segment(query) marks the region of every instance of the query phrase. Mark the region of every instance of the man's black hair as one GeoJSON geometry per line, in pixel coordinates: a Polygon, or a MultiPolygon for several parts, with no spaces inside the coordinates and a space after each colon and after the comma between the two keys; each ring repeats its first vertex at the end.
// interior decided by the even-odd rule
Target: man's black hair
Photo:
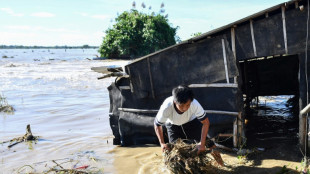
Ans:
{"type": "Polygon", "coordinates": [[[194,97],[194,93],[193,92],[188,86],[184,85],[178,85],[180,86],[176,87],[172,90],[172,94],[175,102],[179,104],[183,104],[187,102],[189,100],[193,101],[194,97]]]}

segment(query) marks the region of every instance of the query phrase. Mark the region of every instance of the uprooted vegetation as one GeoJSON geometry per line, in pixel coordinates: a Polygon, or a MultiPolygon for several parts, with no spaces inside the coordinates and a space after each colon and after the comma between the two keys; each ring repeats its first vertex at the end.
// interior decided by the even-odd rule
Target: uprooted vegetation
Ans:
{"type": "Polygon", "coordinates": [[[4,95],[0,93],[0,112],[11,114],[14,113],[15,109],[10,105],[8,103],[6,99],[6,97],[4,97],[4,95]]]}
{"type": "Polygon", "coordinates": [[[213,153],[217,151],[206,151],[197,155],[197,149],[195,144],[187,144],[182,141],[183,140],[179,140],[174,144],[169,144],[171,151],[166,151],[165,153],[164,160],[167,167],[170,170],[174,173],[182,174],[203,173],[219,173],[220,167],[219,168],[219,163],[223,163],[223,162],[218,152],[213,153]],[[209,155],[207,154],[210,153],[213,157],[213,158],[209,155]]]}

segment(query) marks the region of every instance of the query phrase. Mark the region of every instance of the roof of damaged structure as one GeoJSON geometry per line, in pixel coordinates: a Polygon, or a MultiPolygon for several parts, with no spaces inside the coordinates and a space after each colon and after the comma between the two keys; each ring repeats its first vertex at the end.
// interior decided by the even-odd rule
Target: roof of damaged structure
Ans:
{"type": "Polygon", "coordinates": [[[247,22],[256,18],[258,18],[262,16],[266,16],[266,14],[273,12],[279,9],[281,9],[282,6],[287,7],[287,6],[295,3],[295,7],[297,8],[298,2],[302,1],[300,0],[292,0],[274,6],[261,11],[241,19],[231,23],[218,28],[202,34],[200,36],[194,37],[171,46],[155,52],[136,59],[127,65],[133,64],[151,56],[155,55],[168,50],[172,48],[177,47],[184,44],[193,43],[198,41],[204,39],[221,32],[230,28],[232,28],[236,27],[240,24],[247,22]]]}

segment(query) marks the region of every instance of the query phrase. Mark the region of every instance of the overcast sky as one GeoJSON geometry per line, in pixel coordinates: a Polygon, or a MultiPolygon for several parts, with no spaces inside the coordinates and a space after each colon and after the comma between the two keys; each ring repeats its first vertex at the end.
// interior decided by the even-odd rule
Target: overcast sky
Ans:
{"type": "MultiPolygon", "coordinates": [[[[0,0],[0,45],[27,45],[31,46],[35,45],[46,46],[65,45],[76,46],[86,44],[99,47],[105,34],[104,31],[113,25],[113,21],[118,14],[131,9],[133,0],[38,0],[0,0]]],[[[165,14],[168,14],[169,21],[173,27],[179,26],[177,34],[182,40],[189,39],[193,33],[199,32],[203,33],[222,26],[270,7],[285,2],[284,0],[257,0],[255,1],[249,0],[183,0],[135,0],[136,4],[136,9],[148,13],[155,12],[159,12],[161,3],[164,3],[165,14]],[[145,10],[141,7],[142,1],[146,6],[145,10]],[[151,5],[151,10],[148,9],[151,5]]]]}

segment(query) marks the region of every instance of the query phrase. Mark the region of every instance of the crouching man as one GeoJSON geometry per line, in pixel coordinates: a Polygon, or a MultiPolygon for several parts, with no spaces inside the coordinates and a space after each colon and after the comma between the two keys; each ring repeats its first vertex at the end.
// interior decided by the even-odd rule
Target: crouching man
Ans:
{"type": "MultiPolygon", "coordinates": [[[[164,141],[163,130],[162,125],[166,125],[168,135],[169,143],[174,143],[178,139],[200,142],[197,146],[198,154],[206,150],[206,146],[211,149],[216,147],[213,141],[209,140],[207,137],[208,132],[210,123],[208,118],[202,107],[198,101],[194,97],[193,91],[189,87],[181,85],[172,90],[172,96],[165,99],[158,112],[154,121],[154,125],[155,131],[159,141],[162,150],[170,150],[166,143],[164,141]]],[[[219,164],[223,166],[223,162],[224,161],[220,160],[219,164]]],[[[219,153],[211,155],[216,155],[218,159],[219,153]]]]}

